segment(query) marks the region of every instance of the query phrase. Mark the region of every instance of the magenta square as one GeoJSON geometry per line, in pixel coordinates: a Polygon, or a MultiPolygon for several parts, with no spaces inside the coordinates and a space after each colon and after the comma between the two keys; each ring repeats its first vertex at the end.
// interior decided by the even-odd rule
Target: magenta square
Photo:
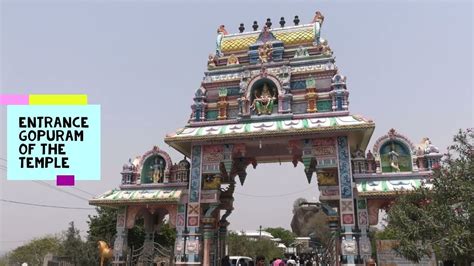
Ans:
{"type": "Polygon", "coordinates": [[[74,186],[75,184],[75,176],[73,175],[57,175],[56,184],[58,186],[74,186]]]}

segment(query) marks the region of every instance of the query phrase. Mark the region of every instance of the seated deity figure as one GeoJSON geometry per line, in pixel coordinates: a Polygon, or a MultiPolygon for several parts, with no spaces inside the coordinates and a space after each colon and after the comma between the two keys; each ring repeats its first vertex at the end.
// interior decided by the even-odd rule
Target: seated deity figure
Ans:
{"type": "Polygon", "coordinates": [[[257,95],[257,89],[255,92],[255,97],[251,106],[251,107],[258,115],[265,114],[271,114],[273,110],[273,106],[276,99],[274,96],[273,92],[269,87],[267,83],[264,83],[263,87],[261,90],[260,96],[257,95]]]}

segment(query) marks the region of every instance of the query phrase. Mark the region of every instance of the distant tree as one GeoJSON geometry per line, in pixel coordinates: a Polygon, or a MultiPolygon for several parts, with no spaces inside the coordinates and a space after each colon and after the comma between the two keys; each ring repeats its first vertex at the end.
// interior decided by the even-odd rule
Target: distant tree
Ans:
{"type": "Polygon", "coordinates": [[[415,262],[420,261],[423,256],[430,256],[433,250],[441,260],[458,261],[462,266],[474,260],[474,166],[472,162],[474,154],[473,144],[474,136],[473,129],[461,131],[454,137],[454,144],[449,147],[440,167],[434,169],[432,177],[432,188],[420,187],[412,193],[400,195],[387,214],[389,223],[384,232],[400,242],[396,250],[403,256],[415,262]]]}
{"type": "Polygon", "coordinates": [[[69,228],[65,231],[64,235],[64,239],[61,244],[61,255],[68,257],[73,264],[78,265],[80,257],[84,256],[83,255],[83,246],[84,244],[81,239],[79,230],[74,226],[74,222],[72,220],[69,225],[69,228]]]}
{"type": "Polygon", "coordinates": [[[247,256],[255,259],[259,255],[263,255],[267,259],[267,263],[271,258],[281,257],[284,255],[283,249],[277,247],[275,243],[268,239],[264,239],[254,240],[250,239],[246,236],[240,235],[234,232],[229,232],[227,239],[227,241],[229,248],[229,256],[247,256]]]}
{"type": "Polygon", "coordinates": [[[290,244],[294,242],[295,238],[295,234],[292,232],[288,230],[281,227],[279,227],[273,228],[269,227],[264,229],[263,230],[270,233],[275,238],[280,238],[282,243],[286,246],[288,247],[290,244]]]}
{"type": "Polygon", "coordinates": [[[70,222],[69,227],[64,233],[63,241],[62,241],[60,250],[58,255],[67,257],[75,265],[91,265],[95,264],[97,255],[94,251],[94,246],[87,242],[82,241],[80,235],[80,231],[74,226],[74,222],[70,222]]]}
{"type": "Polygon", "coordinates": [[[8,257],[8,261],[9,265],[20,265],[25,262],[29,265],[42,265],[44,257],[47,253],[51,253],[56,254],[59,252],[61,245],[61,239],[57,237],[53,236],[48,236],[39,238],[32,240],[26,244],[19,247],[13,250],[8,257]]]}
{"type": "Polygon", "coordinates": [[[10,253],[7,253],[3,254],[0,258],[0,266],[7,266],[9,265],[8,261],[9,263],[9,257],[10,253]]]}

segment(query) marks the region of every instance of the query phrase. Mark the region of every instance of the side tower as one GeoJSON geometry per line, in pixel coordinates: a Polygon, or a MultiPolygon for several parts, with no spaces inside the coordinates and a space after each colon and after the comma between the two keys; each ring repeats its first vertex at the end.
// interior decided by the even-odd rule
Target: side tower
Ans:
{"type": "Polygon", "coordinates": [[[173,164],[170,157],[166,151],[154,146],[152,149],[123,165],[121,183],[119,188],[110,190],[90,200],[88,204],[104,207],[117,208],[116,234],[114,238],[113,249],[113,265],[134,265],[138,264],[149,265],[154,262],[156,257],[170,256],[174,254],[167,248],[163,247],[156,242],[155,234],[159,232],[167,216],[169,226],[179,228],[183,224],[179,222],[182,215],[182,205],[187,202],[186,195],[189,176],[190,163],[185,158],[177,164],[173,164]],[[145,239],[142,247],[133,247],[129,245],[128,236],[128,231],[136,226],[138,219],[142,221],[145,230],[145,239]]]}
{"type": "MultiPolygon", "coordinates": [[[[400,194],[407,193],[421,186],[431,187],[430,178],[433,169],[439,165],[442,156],[439,152],[439,149],[432,144],[429,138],[423,138],[419,144],[415,145],[406,137],[398,132],[394,129],[390,129],[388,133],[377,139],[373,147],[372,152],[369,150],[366,155],[363,150],[359,149],[353,153],[352,160],[353,178],[356,186],[357,200],[357,207],[358,225],[360,233],[357,239],[357,243],[353,242],[354,245],[358,244],[361,257],[366,261],[371,257],[371,246],[370,241],[367,235],[369,226],[378,225],[379,213],[380,209],[388,210],[394,201],[400,194]]],[[[379,264],[384,263],[379,260],[379,264]]]]}
{"type": "Polygon", "coordinates": [[[311,23],[300,25],[299,17],[295,17],[293,26],[287,25],[283,17],[275,27],[269,18],[262,28],[255,21],[251,31],[246,32],[243,23],[239,29],[240,33],[229,34],[223,24],[217,30],[215,53],[209,55],[203,80],[195,93],[191,116],[184,128],[166,136],[165,142],[191,159],[191,165],[185,224],[178,232],[175,250],[176,264],[189,265],[193,264],[216,265],[225,254],[225,239],[228,223],[227,218],[233,210],[233,194],[236,176],[242,186],[247,178],[246,168],[249,164],[256,168],[259,163],[284,162],[303,163],[305,176],[309,183],[316,174],[322,201],[326,202],[338,214],[332,222],[333,228],[341,232],[336,249],[342,264],[362,263],[356,243],[358,233],[354,186],[351,167],[351,154],[360,149],[365,150],[375,126],[372,121],[349,113],[348,91],[345,77],[338,71],[333,53],[327,41],[320,37],[324,16],[317,11],[311,23]]]}

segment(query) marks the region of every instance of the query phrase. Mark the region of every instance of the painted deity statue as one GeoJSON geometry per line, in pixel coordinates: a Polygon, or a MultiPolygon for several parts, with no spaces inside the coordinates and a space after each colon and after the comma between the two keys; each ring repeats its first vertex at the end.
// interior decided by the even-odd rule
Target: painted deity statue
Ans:
{"type": "Polygon", "coordinates": [[[240,116],[249,114],[248,113],[249,101],[246,96],[247,87],[248,85],[246,81],[242,80],[239,85],[240,87],[240,91],[239,89],[240,96],[238,99],[239,114],[240,116]]]}
{"type": "Polygon", "coordinates": [[[219,57],[223,55],[221,49],[221,43],[224,35],[227,35],[228,33],[226,30],[224,25],[220,25],[217,31],[218,36],[217,34],[216,45],[216,56],[219,57]]]}
{"type": "Polygon", "coordinates": [[[211,68],[216,66],[216,56],[213,54],[209,54],[208,59],[208,67],[210,67],[211,68]]]}
{"type": "Polygon", "coordinates": [[[271,114],[273,110],[273,108],[274,102],[276,98],[274,96],[267,83],[264,83],[263,87],[261,91],[260,96],[257,95],[257,91],[255,91],[255,98],[253,101],[251,108],[256,111],[257,115],[266,114],[271,114]]]}
{"type": "Polygon", "coordinates": [[[395,171],[396,172],[400,172],[400,170],[398,160],[399,154],[394,150],[394,146],[392,143],[392,148],[388,155],[389,155],[390,161],[390,165],[393,171],[394,169],[395,171]]]}
{"type": "Polygon", "coordinates": [[[258,53],[261,64],[266,63],[271,59],[272,53],[272,46],[270,43],[266,42],[260,48],[259,46],[258,53]]]}
{"type": "Polygon", "coordinates": [[[238,65],[239,63],[238,57],[233,54],[228,58],[227,63],[227,65],[238,65]]]}
{"type": "Polygon", "coordinates": [[[306,57],[310,55],[309,54],[306,48],[302,46],[299,46],[295,52],[294,58],[306,57]]]}
{"type": "Polygon", "coordinates": [[[154,183],[160,183],[162,182],[163,174],[163,162],[156,158],[153,166],[151,166],[152,170],[151,169],[151,174],[153,182],[154,183]]]}
{"type": "Polygon", "coordinates": [[[320,43],[320,37],[321,29],[324,19],[324,17],[320,11],[316,11],[315,15],[312,22],[314,23],[314,28],[315,42],[318,46],[320,43]]]}

